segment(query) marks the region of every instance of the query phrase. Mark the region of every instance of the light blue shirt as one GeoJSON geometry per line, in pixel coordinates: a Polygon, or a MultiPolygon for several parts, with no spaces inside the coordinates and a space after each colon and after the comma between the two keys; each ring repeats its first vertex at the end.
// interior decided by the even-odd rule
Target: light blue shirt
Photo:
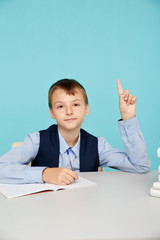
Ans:
{"type": "MultiPolygon", "coordinates": [[[[117,149],[112,147],[103,137],[98,137],[98,148],[100,167],[110,167],[124,171],[128,172],[137,173],[146,173],[150,168],[150,161],[149,161],[146,147],[142,132],[141,132],[138,121],[136,117],[135,117],[128,120],[118,121],[120,131],[126,152],[117,149]]],[[[27,165],[36,157],[39,149],[40,140],[40,136],[39,132],[35,132],[35,133],[27,135],[21,147],[17,147],[13,148],[7,153],[0,157],[0,183],[10,183],[14,184],[31,183],[43,183],[42,178],[42,172],[46,167],[31,167],[27,165]]],[[[59,132],[60,147],[59,158],[59,167],[63,167],[70,168],[68,157],[66,151],[69,147],[59,132]]],[[[76,145],[69,150],[69,153],[73,169],[75,171],[79,172],[80,168],[79,152],[80,146],[80,134],[76,145]]]]}

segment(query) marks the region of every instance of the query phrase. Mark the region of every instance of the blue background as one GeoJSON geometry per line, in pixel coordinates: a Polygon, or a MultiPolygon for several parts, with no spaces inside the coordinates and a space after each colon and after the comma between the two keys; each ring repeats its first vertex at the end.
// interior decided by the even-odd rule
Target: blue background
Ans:
{"type": "Polygon", "coordinates": [[[0,156],[9,150],[13,141],[23,141],[27,134],[46,128],[54,122],[50,117],[47,102],[48,89],[52,83],[62,78],[74,78],[84,85],[88,94],[90,107],[90,114],[85,120],[83,127],[96,136],[103,136],[116,148],[124,149],[117,123],[120,117],[116,79],[120,77],[123,89],[128,88],[132,94],[137,95],[137,105],[136,114],[139,120],[145,139],[153,169],[157,169],[159,162],[155,153],[160,144],[160,113],[159,109],[160,73],[160,0],[49,0],[0,0],[0,156]]]}

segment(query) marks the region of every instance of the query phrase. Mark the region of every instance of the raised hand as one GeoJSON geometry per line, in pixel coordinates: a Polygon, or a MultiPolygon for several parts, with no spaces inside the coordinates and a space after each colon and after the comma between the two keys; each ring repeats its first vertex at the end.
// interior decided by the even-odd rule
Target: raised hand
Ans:
{"type": "Polygon", "coordinates": [[[129,90],[127,89],[126,88],[123,92],[121,85],[120,79],[117,80],[117,85],[119,97],[119,107],[122,119],[122,120],[126,120],[134,117],[135,116],[136,102],[136,96],[134,96],[131,94],[129,94],[129,90]]]}

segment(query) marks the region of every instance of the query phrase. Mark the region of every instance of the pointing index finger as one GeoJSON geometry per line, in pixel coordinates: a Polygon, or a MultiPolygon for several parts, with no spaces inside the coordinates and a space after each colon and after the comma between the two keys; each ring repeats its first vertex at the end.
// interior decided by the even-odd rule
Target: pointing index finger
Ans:
{"type": "Polygon", "coordinates": [[[123,95],[123,91],[121,85],[120,79],[117,79],[117,85],[119,97],[122,93],[123,95]]]}

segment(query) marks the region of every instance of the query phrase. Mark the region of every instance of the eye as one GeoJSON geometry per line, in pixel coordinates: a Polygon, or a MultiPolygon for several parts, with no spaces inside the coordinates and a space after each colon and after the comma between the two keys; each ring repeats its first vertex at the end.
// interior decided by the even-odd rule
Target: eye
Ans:
{"type": "Polygon", "coordinates": [[[80,106],[80,104],[76,103],[73,105],[76,107],[80,106]]]}
{"type": "Polygon", "coordinates": [[[61,105],[57,106],[58,109],[62,109],[63,107],[63,105],[61,105]]]}

